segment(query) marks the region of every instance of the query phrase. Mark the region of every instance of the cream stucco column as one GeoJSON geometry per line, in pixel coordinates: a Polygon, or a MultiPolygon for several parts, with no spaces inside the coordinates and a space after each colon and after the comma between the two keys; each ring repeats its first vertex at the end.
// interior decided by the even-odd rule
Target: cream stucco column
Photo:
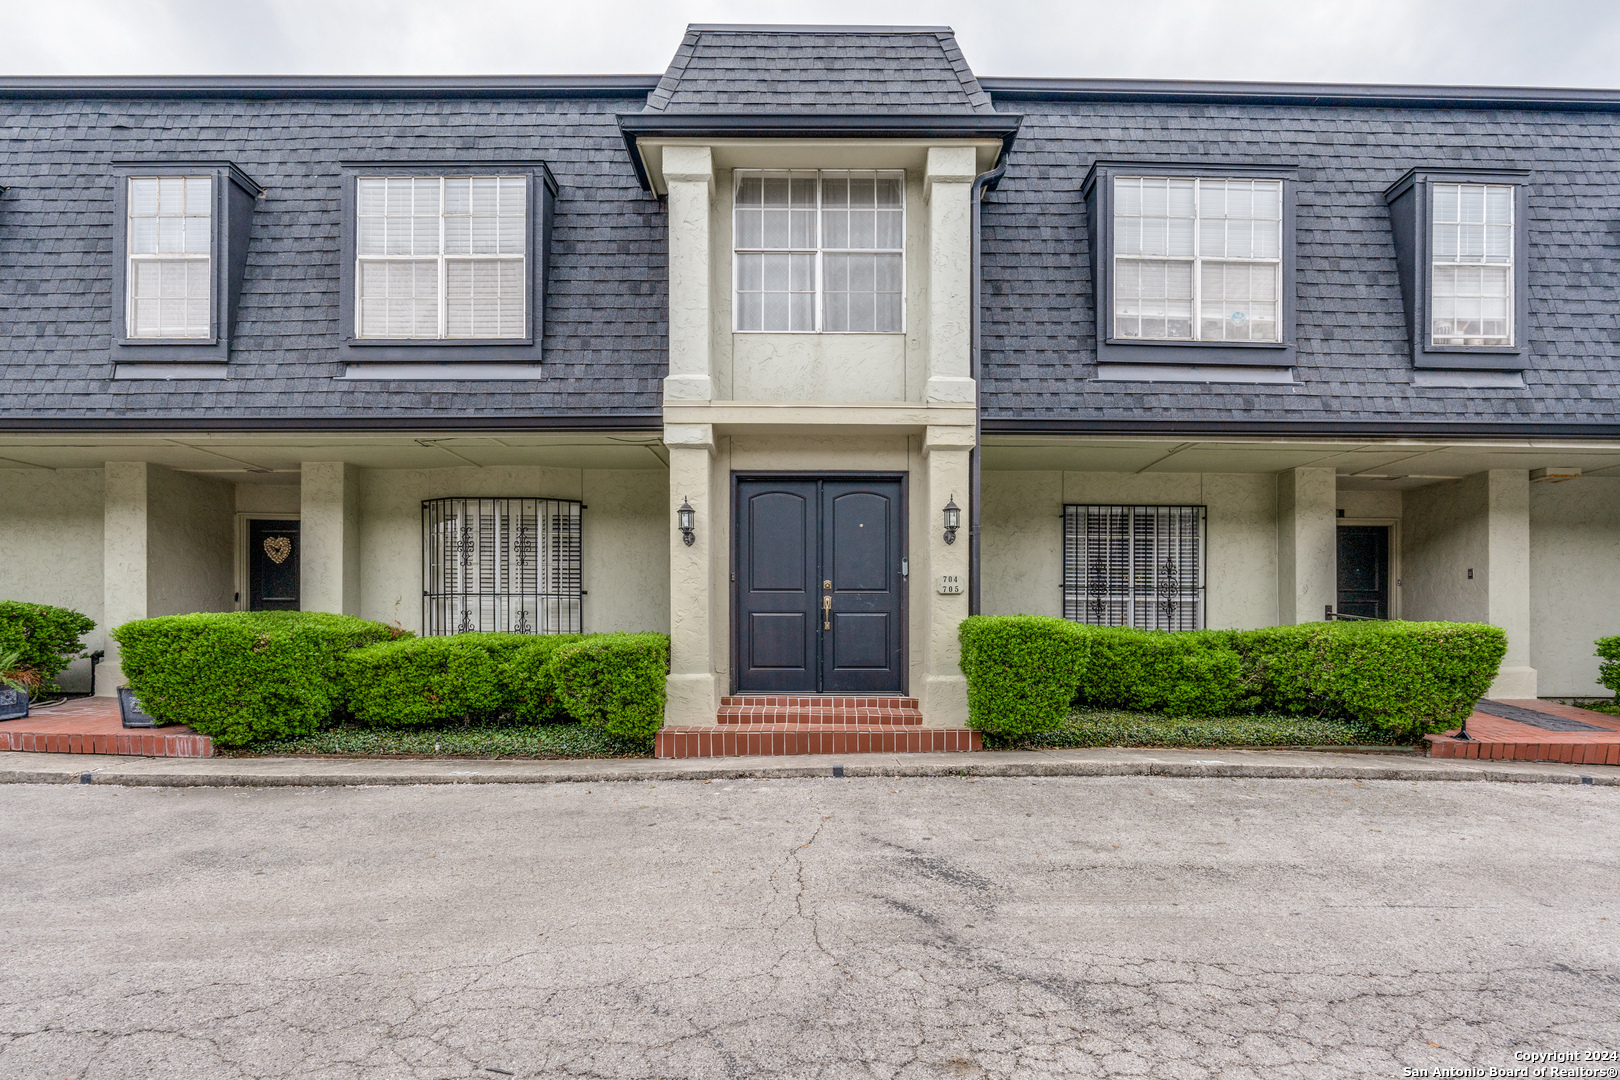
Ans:
{"type": "Polygon", "coordinates": [[[358,615],[361,609],[360,572],[360,500],[358,468],[344,462],[302,462],[301,467],[300,525],[300,581],[302,610],[358,615]]]}
{"type": "Polygon", "coordinates": [[[1507,651],[1489,695],[1494,698],[1533,698],[1537,696],[1537,671],[1530,666],[1530,630],[1529,557],[1530,553],[1529,482],[1527,470],[1490,470],[1486,476],[1487,510],[1487,622],[1503,629],[1507,636],[1507,651]]]}
{"type": "Polygon", "coordinates": [[[712,399],[710,224],[711,204],[714,191],[714,175],[711,152],[708,147],[681,146],[664,148],[663,173],[667,185],[669,280],[668,374],[663,384],[666,401],[706,401],[712,399]]]}
{"type": "Polygon", "coordinates": [[[669,453],[670,608],[671,672],[667,679],[666,723],[670,725],[703,725],[716,723],[719,696],[715,668],[713,624],[714,584],[712,557],[716,520],[712,464],[715,446],[712,424],[670,424],[665,427],[664,441],[669,453]],[[695,510],[694,541],[689,547],[676,527],[676,511],[685,499],[695,510]]]}
{"type": "Polygon", "coordinates": [[[1278,571],[1279,621],[1283,626],[1322,620],[1327,606],[1336,605],[1337,585],[1336,471],[1332,468],[1299,468],[1278,473],[1278,571]]]}
{"type": "MultiPolygon", "coordinates": [[[[106,462],[104,472],[103,565],[103,609],[104,629],[113,630],[124,623],[148,617],[148,465],[143,462],[106,462]]],[[[104,661],[97,673],[96,683],[98,696],[113,696],[123,681],[117,643],[109,637],[104,661]]]]}
{"type": "Polygon", "coordinates": [[[969,614],[967,587],[970,558],[967,518],[969,454],[975,440],[972,426],[929,426],[923,445],[925,480],[923,521],[926,535],[912,540],[912,549],[927,555],[912,572],[913,594],[926,608],[925,640],[919,644],[925,651],[923,687],[918,695],[927,726],[964,727],[967,721],[966,681],[960,668],[959,624],[969,614]],[[942,510],[952,497],[963,510],[963,525],[952,544],[945,543],[942,510]],[[939,589],[945,576],[956,578],[963,591],[943,595],[939,589]]]}
{"type": "Polygon", "coordinates": [[[976,153],[972,147],[929,148],[924,183],[929,216],[928,365],[925,400],[944,402],[973,402],[975,398],[971,369],[972,250],[970,192],[976,173],[976,153]]]}

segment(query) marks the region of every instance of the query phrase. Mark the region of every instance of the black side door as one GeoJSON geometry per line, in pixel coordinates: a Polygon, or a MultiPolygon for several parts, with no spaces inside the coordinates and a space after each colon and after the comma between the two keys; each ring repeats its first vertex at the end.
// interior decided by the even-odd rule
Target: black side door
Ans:
{"type": "Polygon", "coordinates": [[[735,488],[733,554],[736,690],[754,693],[831,693],[898,692],[904,689],[904,579],[900,572],[904,549],[903,487],[899,478],[738,478],[735,488]]]}
{"type": "Polygon", "coordinates": [[[300,590],[300,551],[299,520],[263,520],[255,519],[248,522],[248,553],[249,583],[248,610],[299,610],[301,601],[300,590]]]}
{"type": "Polygon", "coordinates": [[[1389,613],[1389,526],[1340,525],[1337,531],[1337,613],[1387,620],[1389,613]]]}

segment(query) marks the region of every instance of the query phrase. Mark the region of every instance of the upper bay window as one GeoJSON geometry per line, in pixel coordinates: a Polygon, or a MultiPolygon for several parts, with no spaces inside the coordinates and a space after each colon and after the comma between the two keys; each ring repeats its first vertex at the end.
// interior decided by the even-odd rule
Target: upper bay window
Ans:
{"type": "Polygon", "coordinates": [[[543,326],[545,262],[555,182],[543,164],[518,162],[390,163],[347,163],[342,295],[347,299],[341,353],[349,364],[465,361],[538,363],[543,326]]]}
{"type": "Polygon", "coordinates": [[[1095,162],[1082,187],[1087,202],[1096,303],[1099,362],[1290,367],[1293,362],[1293,178],[1288,168],[1095,162]]]}
{"type": "Polygon", "coordinates": [[[883,171],[737,171],[734,196],[735,328],[739,331],[869,333],[904,332],[905,244],[904,173],[883,171]]]}
{"type": "Polygon", "coordinates": [[[1386,190],[1414,368],[1520,370],[1528,365],[1523,332],[1528,317],[1526,247],[1527,174],[1518,171],[1423,168],[1411,170],[1386,190]]]}
{"type": "Polygon", "coordinates": [[[245,266],[253,206],[262,189],[228,162],[122,162],[114,164],[114,202],[118,234],[114,272],[113,357],[122,365],[180,361],[207,364],[223,377],[245,266]]]}

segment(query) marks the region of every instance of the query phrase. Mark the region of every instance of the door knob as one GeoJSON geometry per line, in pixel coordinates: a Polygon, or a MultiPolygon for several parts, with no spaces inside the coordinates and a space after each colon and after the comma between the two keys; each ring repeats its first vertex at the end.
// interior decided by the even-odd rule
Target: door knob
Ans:
{"type": "Polygon", "coordinates": [[[824,630],[830,630],[830,614],[832,607],[832,599],[830,595],[823,597],[823,602],[822,606],[824,615],[824,630]]]}

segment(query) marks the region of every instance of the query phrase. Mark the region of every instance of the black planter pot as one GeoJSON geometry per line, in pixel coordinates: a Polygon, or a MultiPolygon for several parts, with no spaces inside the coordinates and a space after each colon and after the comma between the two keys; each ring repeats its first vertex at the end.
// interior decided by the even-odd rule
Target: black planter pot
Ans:
{"type": "Polygon", "coordinates": [[[15,689],[8,687],[0,687],[0,721],[12,720],[29,717],[29,696],[26,690],[15,689]]]}
{"type": "Polygon", "coordinates": [[[121,687],[117,690],[122,718],[122,725],[126,728],[152,728],[160,726],[155,719],[143,711],[137,698],[129,687],[121,687]]]}

